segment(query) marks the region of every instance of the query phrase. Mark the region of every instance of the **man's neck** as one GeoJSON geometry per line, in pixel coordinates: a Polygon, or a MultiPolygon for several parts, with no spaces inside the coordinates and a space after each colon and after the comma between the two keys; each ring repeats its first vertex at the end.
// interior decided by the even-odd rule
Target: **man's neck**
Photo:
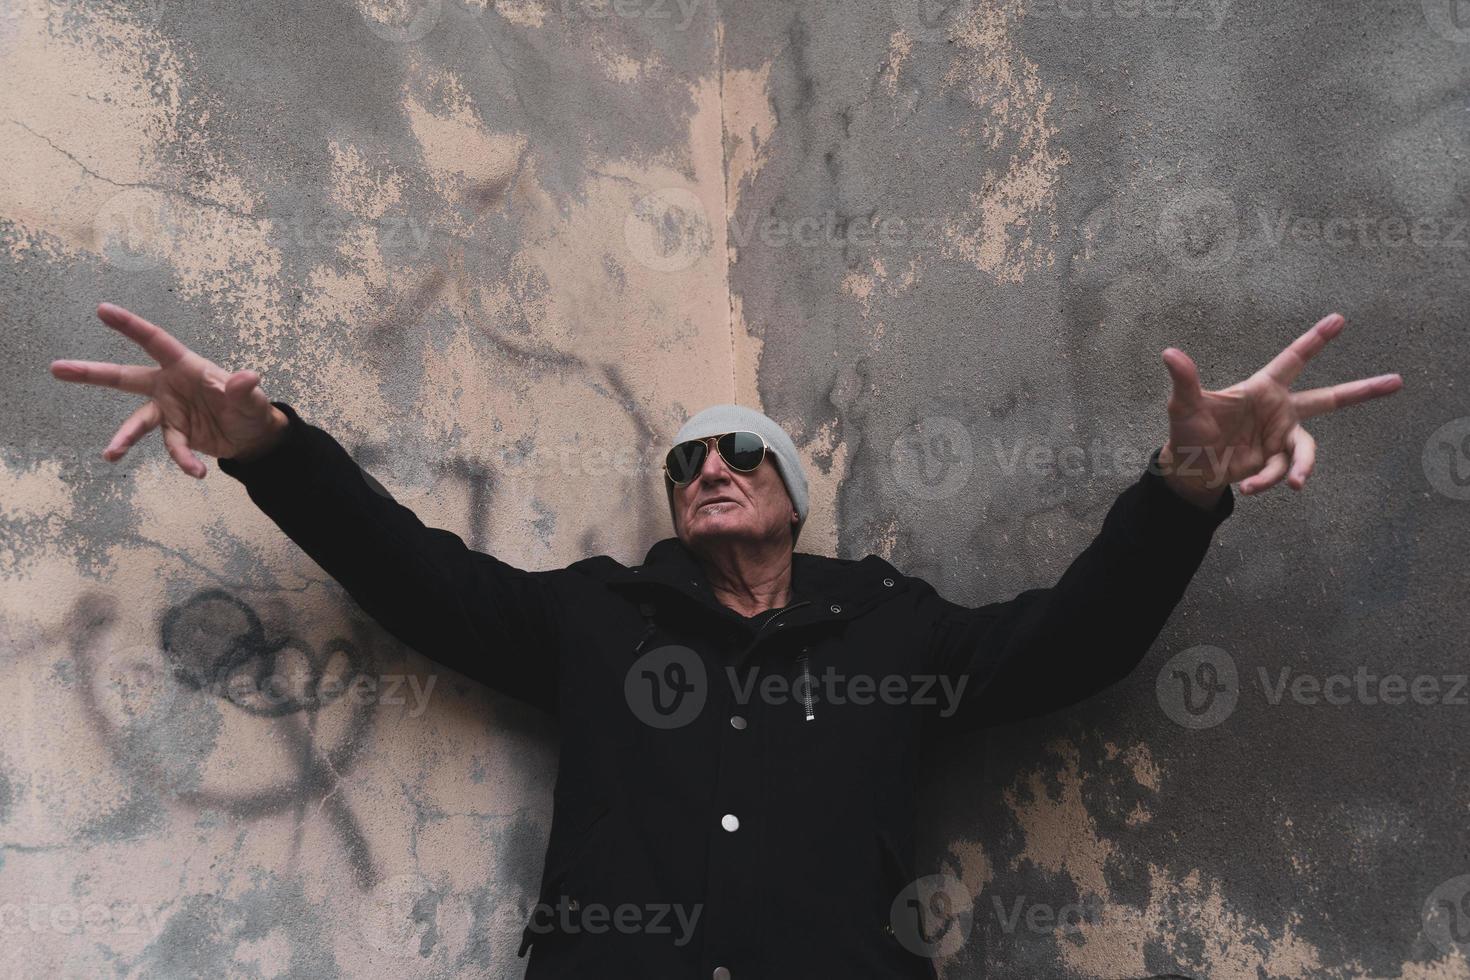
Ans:
{"type": "Polygon", "coordinates": [[[736,545],[714,548],[698,557],[717,599],[724,605],[743,616],[750,617],[770,609],[783,607],[791,601],[792,549],[789,542],[774,542],[763,544],[743,542],[736,545]]]}

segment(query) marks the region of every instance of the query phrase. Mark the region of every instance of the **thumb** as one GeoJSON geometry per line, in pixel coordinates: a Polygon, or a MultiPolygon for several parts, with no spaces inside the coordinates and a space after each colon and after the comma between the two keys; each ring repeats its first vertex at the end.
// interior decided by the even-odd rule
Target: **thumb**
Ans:
{"type": "Polygon", "coordinates": [[[240,370],[231,375],[226,381],[225,392],[227,399],[237,408],[244,408],[252,404],[260,404],[268,401],[258,386],[261,380],[259,374],[250,370],[240,370]]]}
{"type": "Polygon", "coordinates": [[[1189,356],[1177,348],[1169,347],[1162,352],[1162,359],[1170,375],[1173,388],[1170,400],[1170,408],[1187,411],[1196,406],[1203,398],[1197,366],[1189,356]]]}

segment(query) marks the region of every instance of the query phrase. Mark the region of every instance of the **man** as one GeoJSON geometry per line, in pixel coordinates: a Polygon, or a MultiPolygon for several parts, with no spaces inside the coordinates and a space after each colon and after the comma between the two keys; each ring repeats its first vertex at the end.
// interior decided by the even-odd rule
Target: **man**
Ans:
{"type": "Polygon", "coordinates": [[[123,424],[102,455],[114,461],[155,426],[178,466],[199,478],[206,470],[191,450],[213,455],[271,518],[392,634],[429,657],[560,717],[560,764],[538,905],[523,934],[529,977],[775,978],[935,976],[911,919],[917,762],[925,740],[1066,707],[1125,676],[1145,655],[1206,553],[1214,529],[1234,511],[1233,482],[1252,494],[1283,480],[1299,491],[1312,471],[1316,446],[1299,421],[1400,389],[1398,374],[1296,393],[1288,390],[1304,366],[1344,325],[1338,314],[1325,318],[1249,379],[1222,391],[1202,391],[1193,361],[1173,347],[1162,353],[1172,379],[1168,438],[1113,504],[1099,533],[1054,586],[975,608],[956,605],[875,555],[853,562],[794,552],[808,509],[807,485],[794,444],[772,420],[746,407],[714,406],[687,421],[665,458],[665,480],[676,536],[657,542],[635,568],[601,555],[550,571],[528,572],[469,549],[452,532],[426,527],[364,472],[332,437],[262,393],[254,371],[226,372],[129,311],[102,303],[98,317],[143,347],[159,368],[58,360],[50,368],[59,379],[114,387],[148,398],[123,424]]]}

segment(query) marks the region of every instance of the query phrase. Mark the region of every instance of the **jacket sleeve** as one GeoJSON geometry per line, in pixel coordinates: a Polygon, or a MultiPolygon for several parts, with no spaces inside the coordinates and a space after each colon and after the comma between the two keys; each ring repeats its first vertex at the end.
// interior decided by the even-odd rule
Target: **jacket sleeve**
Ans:
{"type": "Polygon", "coordinates": [[[1234,491],[1229,485],[1212,511],[1200,509],[1173,492],[1159,472],[1157,448],[1142,476],[1115,499],[1096,537],[1052,587],[1027,590],[1012,599],[971,608],[948,602],[927,586],[918,601],[922,618],[931,625],[930,661],[957,695],[939,704],[937,722],[947,729],[961,731],[1041,715],[1075,703],[1121,680],[1144,658],[1205,556],[1215,529],[1234,511],[1234,491]]]}
{"type": "Polygon", "coordinates": [[[282,441],[264,455],[250,460],[217,459],[220,470],[243,483],[251,499],[382,627],[418,652],[512,697],[554,713],[557,677],[556,606],[554,579],[561,571],[527,572],[469,548],[459,536],[447,530],[428,527],[365,472],[329,433],[301,419],[288,403],[272,401],[290,420],[282,441]]]}

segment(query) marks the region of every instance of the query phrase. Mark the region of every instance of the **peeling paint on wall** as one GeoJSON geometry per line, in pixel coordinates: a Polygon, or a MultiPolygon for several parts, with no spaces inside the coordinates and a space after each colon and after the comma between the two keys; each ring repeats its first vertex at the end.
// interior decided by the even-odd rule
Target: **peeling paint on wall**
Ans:
{"type": "Polygon", "coordinates": [[[1002,154],[1000,165],[986,167],[981,188],[970,191],[970,205],[944,228],[946,256],[961,255],[1001,281],[1019,282],[1029,268],[1050,265],[1054,260],[1051,244],[1056,235],[1054,192],[1069,158],[1065,150],[1055,146],[1058,129],[1047,120],[1055,98],[1041,80],[1036,63],[1029,61],[1012,39],[1013,25],[1024,20],[1024,0],[992,0],[968,10],[964,20],[954,26],[952,37],[959,52],[945,75],[945,83],[961,88],[980,116],[954,137],[975,142],[1002,154]]]}

